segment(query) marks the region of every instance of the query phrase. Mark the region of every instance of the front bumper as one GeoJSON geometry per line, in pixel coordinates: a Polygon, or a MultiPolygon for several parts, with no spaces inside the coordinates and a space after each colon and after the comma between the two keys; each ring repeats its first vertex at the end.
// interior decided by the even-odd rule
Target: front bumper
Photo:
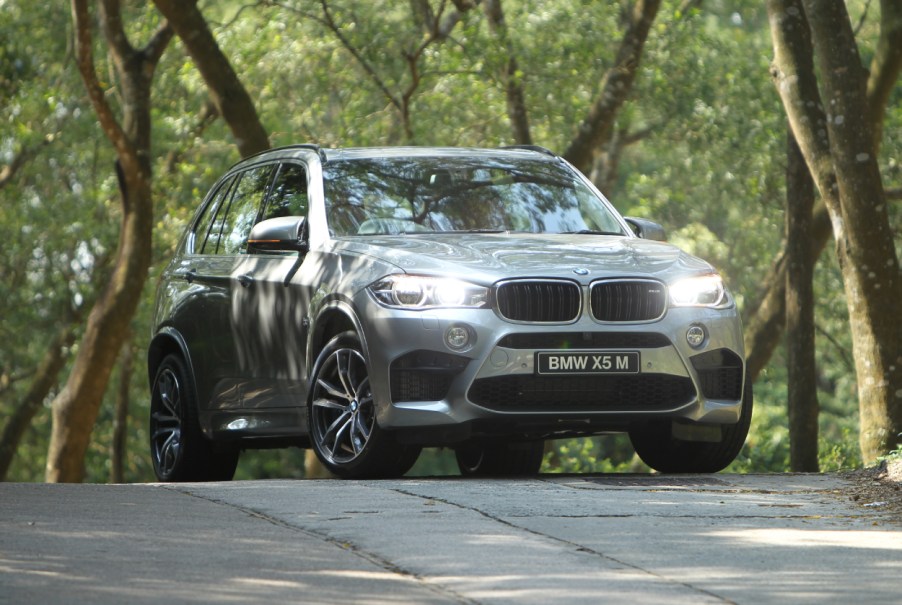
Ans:
{"type": "Polygon", "coordinates": [[[360,302],[373,391],[381,427],[402,432],[407,439],[435,445],[462,440],[474,434],[551,437],[557,434],[586,434],[626,430],[631,423],[661,418],[681,419],[708,424],[735,424],[739,419],[745,371],[741,327],[736,309],[672,308],[658,321],[641,323],[601,323],[587,316],[568,324],[513,323],[502,318],[490,309],[413,311],[386,309],[368,298],[360,302]],[[638,352],[638,372],[547,376],[536,372],[537,352],[582,351],[595,353],[638,352]],[[456,351],[445,342],[451,327],[464,327],[471,333],[471,344],[456,351]],[[687,343],[686,332],[691,326],[703,326],[708,337],[695,349],[687,343]]]}

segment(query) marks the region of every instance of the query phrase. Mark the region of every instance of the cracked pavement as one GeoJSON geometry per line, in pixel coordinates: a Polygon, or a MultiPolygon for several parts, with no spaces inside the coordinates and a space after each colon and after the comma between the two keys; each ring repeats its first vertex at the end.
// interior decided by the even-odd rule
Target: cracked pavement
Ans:
{"type": "Polygon", "coordinates": [[[587,603],[610,602],[653,603],[847,603],[853,600],[881,603],[902,602],[902,527],[896,514],[858,489],[854,478],[832,474],[679,476],[623,475],[545,476],[519,480],[475,480],[455,478],[413,478],[391,481],[286,480],[182,485],[68,486],[0,484],[0,602],[257,602],[265,600],[312,603],[587,603]]]}

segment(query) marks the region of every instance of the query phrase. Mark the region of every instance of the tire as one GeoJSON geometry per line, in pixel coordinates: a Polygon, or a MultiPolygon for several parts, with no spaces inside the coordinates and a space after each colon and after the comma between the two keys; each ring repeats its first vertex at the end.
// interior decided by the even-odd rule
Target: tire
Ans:
{"type": "Polygon", "coordinates": [[[671,421],[648,423],[631,429],[629,435],[635,451],[646,465],[662,473],[716,473],[728,466],[740,452],[749,431],[753,407],[753,396],[751,383],[747,381],[744,389],[740,419],[736,424],[722,426],[722,438],[720,442],[692,442],[676,440],[671,435],[671,421]]]}
{"type": "Polygon", "coordinates": [[[531,441],[533,442],[492,444],[477,442],[471,442],[458,446],[455,450],[458,467],[463,476],[488,477],[532,476],[538,474],[544,454],[544,441],[531,441]]]}
{"type": "Polygon", "coordinates": [[[152,388],[149,429],[151,456],[155,473],[159,481],[167,482],[204,481],[227,481],[233,478],[240,451],[234,447],[218,447],[204,437],[199,425],[195,390],[185,363],[180,356],[171,354],[164,358],[157,371],[152,388]]]}
{"type": "Polygon", "coordinates": [[[412,467],[420,453],[420,447],[399,444],[391,433],[381,429],[376,418],[376,406],[369,380],[369,365],[356,332],[350,331],[338,335],[329,341],[316,359],[308,402],[308,422],[311,446],[328,471],[342,478],[388,478],[401,476],[412,467]]]}

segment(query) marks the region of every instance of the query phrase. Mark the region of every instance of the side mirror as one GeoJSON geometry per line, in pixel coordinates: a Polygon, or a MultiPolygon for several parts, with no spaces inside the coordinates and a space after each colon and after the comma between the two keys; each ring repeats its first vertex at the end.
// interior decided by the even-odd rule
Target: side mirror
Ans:
{"type": "Polygon", "coordinates": [[[666,233],[663,227],[659,224],[646,219],[631,217],[624,217],[626,221],[638,237],[648,240],[666,242],[666,233]]]}
{"type": "Polygon", "coordinates": [[[248,239],[248,253],[284,252],[286,251],[307,252],[308,244],[305,233],[305,217],[288,216],[269,219],[257,223],[252,229],[248,239]]]}

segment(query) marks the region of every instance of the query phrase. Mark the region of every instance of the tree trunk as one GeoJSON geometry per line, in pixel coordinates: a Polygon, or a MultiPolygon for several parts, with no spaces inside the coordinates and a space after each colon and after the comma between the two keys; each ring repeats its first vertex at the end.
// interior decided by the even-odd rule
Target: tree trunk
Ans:
{"type": "Polygon", "coordinates": [[[114,409],[113,434],[110,452],[111,467],[110,478],[110,483],[124,483],[124,463],[127,441],[127,423],[130,404],[130,389],[134,366],[134,359],[133,336],[130,332],[122,348],[119,358],[119,382],[114,409]]]}
{"type": "Polygon", "coordinates": [[[522,145],[532,144],[532,140],[525,100],[525,92],[523,86],[523,78],[510,38],[503,12],[501,0],[485,0],[483,6],[491,29],[503,47],[507,59],[503,74],[508,118],[511,124],[514,139],[517,144],[522,145]]]}
{"type": "MultiPolygon", "coordinates": [[[[785,241],[783,247],[775,259],[761,289],[763,293],[757,302],[748,306],[746,312],[744,338],[747,355],[746,359],[748,376],[754,381],[767,364],[774,350],[781,340],[785,323],[787,273],[786,266],[787,245],[785,241]]],[[[813,212],[807,237],[810,245],[812,257],[816,263],[832,234],[829,215],[823,203],[817,203],[813,212]]]]}
{"type": "Polygon", "coordinates": [[[35,373],[28,391],[9,418],[0,438],[0,482],[5,480],[21,439],[52,389],[58,384],[59,374],[67,359],[66,350],[74,341],[74,332],[75,322],[70,322],[62,329],[48,347],[44,356],[35,373]]]}
{"type": "Polygon", "coordinates": [[[809,241],[815,192],[813,183],[802,155],[791,132],[787,135],[786,212],[786,280],[786,328],[788,364],[788,410],[790,441],[790,467],[793,472],[815,472],[819,471],[818,452],[818,415],[819,411],[815,354],[813,273],[817,257],[813,252],[809,241]]]}
{"type": "Polygon", "coordinates": [[[896,306],[902,294],[902,282],[880,176],[866,94],[866,75],[861,65],[848,15],[842,0],[791,0],[771,0],[768,4],[775,49],[774,77],[794,133],[830,215],[849,311],[858,384],[861,429],[860,438],[863,460],[868,463],[894,446],[902,427],[902,332],[898,325],[896,306]],[[825,103],[821,101],[812,59],[812,42],[815,50],[825,103]],[[829,107],[829,115],[822,114],[820,107],[829,107]]]}
{"type": "Polygon", "coordinates": [[[231,130],[240,154],[245,157],[269,148],[270,144],[267,132],[260,121],[250,96],[219,46],[194,0],[154,0],[155,6],[166,18],[182,41],[205,82],[218,112],[225,120],[231,130]]]}
{"type": "Polygon", "coordinates": [[[333,478],[333,475],[329,472],[316,455],[313,449],[307,449],[305,452],[305,461],[304,459],[305,470],[304,477],[307,479],[324,479],[333,478]]]}
{"type": "MultiPolygon", "coordinates": [[[[748,370],[754,379],[767,363],[780,339],[785,316],[785,293],[786,279],[784,258],[786,251],[784,247],[773,262],[769,276],[762,289],[764,293],[758,303],[746,309],[746,324],[745,337],[748,370]]],[[[875,156],[881,144],[883,119],[890,94],[902,70],[902,4],[896,0],[881,0],[880,38],[870,69],[867,91],[869,110],[874,123],[875,156]]],[[[829,215],[824,204],[815,205],[811,228],[811,243],[814,257],[818,258],[832,235],[829,215]]]]}
{"type": "Polygon", "coordinates": [[[567,160],[588,176],[592,168],[594,156],[608,141],[612,134],[616,115],[631,92],[645,42],[660,5],[660,0],[637,0],[630,14],[627,28],[622,39],[614,64],[605,74],[601,82],[600,92],[563,156],[567,160]]]}
{"type": "Polygon", "coordinates": [[[84,461],[91,435],[116,357],[121,348],[142,292],[151,260],[151,243],[153,221],[150,164],[150,87],[155,68],[172,35],[168,27],[160,27],[146,47],[139,50],[130,45],[124,32],[118,0],[104,0],[101,4],[101,23],[120,82],[123,101],[123,119],[120,125],[107,102],[94,68],[91,28],[87,0],[72,0],[77,63],[102,129],[115,148],[117,156],[116,168],[122,195],[122,213],[120,239],[109,281],[91,310],[72,370],[63,389],[52,404],[53,425],[47,461],[46,478],[48,482],[81,482],[84,477],[84,461]]]}
{"type": "Polygon", "coordinates": [[[841,0],[807,0],[805,5],[816,51],[815,55],[829,109],[828,128],[841,203],[840,212],[832,218],[848,304],[857,373],[861,428],[860,441],[864,461],[870,462],[894,448],[902,431],[902,330],[898,322],[898,305],[902,297],[902,279],[874,144],[873,128],[866,95],[867,75],[861,64],[857,46],[845,5],[841,0]]]}
{"type": "MultiPolygon", "coordinates": [[[[0,170],[0,190],[12,181],[18,172],[22,168],[37,155],[36,148],[24,148],[15,153],[10,163],[3,166],[0,170]]],[[[51,142],[51,138],[45,138],[42,145],[47,145],[51,142]]]]}

